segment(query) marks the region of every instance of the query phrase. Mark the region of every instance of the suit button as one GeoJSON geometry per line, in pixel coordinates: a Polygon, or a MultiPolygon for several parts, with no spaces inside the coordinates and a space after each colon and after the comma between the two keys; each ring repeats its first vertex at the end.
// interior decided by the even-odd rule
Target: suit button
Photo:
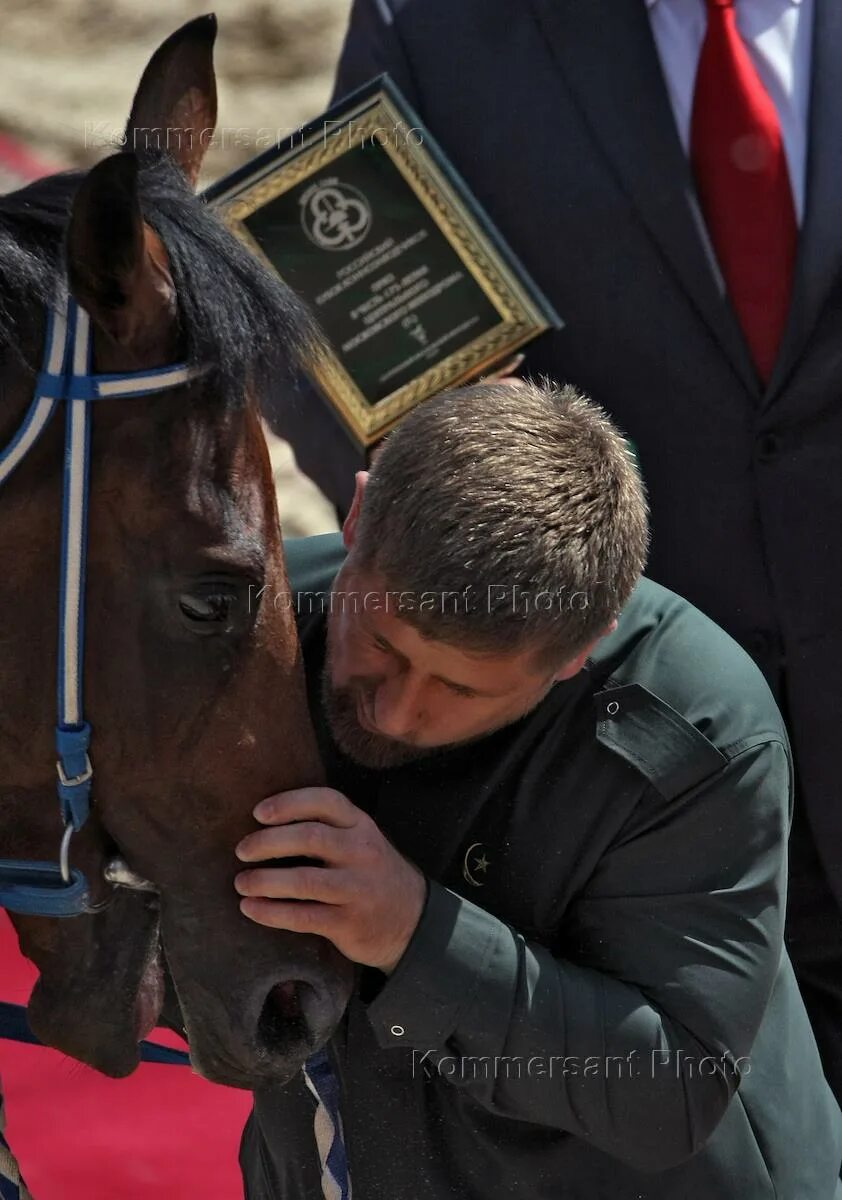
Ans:
{"type": "Polygon", "coordinates": [[[760,462],[770,462],[778,456],[781,450],[782,444],[782,440],[779,434],[771,432],[762,435],[757,444],[757,456],[760,462]]]}

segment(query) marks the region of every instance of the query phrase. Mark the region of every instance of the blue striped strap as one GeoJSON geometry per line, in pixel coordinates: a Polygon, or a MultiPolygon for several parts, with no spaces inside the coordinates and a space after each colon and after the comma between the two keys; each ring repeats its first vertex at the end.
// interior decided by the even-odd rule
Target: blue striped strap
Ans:
{"type": "MultiPolygon", "coordinates": [[[[0,1002],[0,1037],[10,1041],[38,1046],[42,1045],[29,1027],[24,1006],[4,1002],[0,1002]]],[[[144,1041],[140,1043],[141,1053],[141,1061],[169,1065],[189,1065],[189,1056],[186,1052],[161,1045],[153,1042],[144,1041]]]]}
{"type": "Polygon", "coordinates": [[[321,1169],[321,1183],[324,1200],[351,1200],[351,1187],[340,1107],[340,1095],[339,1082],[326,1049],[320,1049],[308,1059],[303,1069],[305,1082],[316,1100],[316,1109],[314,1117],[314,1130],[321,1169]]]}

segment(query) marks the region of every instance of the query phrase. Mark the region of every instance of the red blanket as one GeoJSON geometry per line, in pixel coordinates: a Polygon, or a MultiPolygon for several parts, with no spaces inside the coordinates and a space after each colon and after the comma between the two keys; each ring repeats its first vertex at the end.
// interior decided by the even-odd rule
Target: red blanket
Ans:
{"type": "MultiPolygon", "coordinates": [[[[128,1080],[112,1081],[50,1049],[13,1044],[0,1038],[0,1074],[6,1101],[7,1137],[35,1200],[196,1200],[237,1200],[243,1195],[236,1158],[240,1132],[251,1104],[248,1093],[207,1083],[185,1067],[144,1063],[128,1080]]],[[[19,953],[15,936],[6,915],[0,910],[0,1000],[25,1003],[37,972],[19,953]]],[[[150,1039],[173,1046],[183,1046],[173,1034],[158,1030],[150,1039]]]]}

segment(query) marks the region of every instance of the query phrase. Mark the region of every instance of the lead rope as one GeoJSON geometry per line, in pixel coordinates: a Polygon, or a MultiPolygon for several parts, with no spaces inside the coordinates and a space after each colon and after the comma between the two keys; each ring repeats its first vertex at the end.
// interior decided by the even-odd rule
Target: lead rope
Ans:
{"type": "MultiPolygon", "coordinates": [[[[325,1200],[353,1200],[339,1103],[338,1081],[326,1053],[322,1050],[311,1056],[303,1068],[304,1079],[315,1099],[314,1132],[320,1163],[322,1192],[325,1200]]],[[[2,1094],[0,1092],[0,1200],[33,1200],[31,1195],[22,1179],[19,1167],[4,1137],[5,1122],[2,1094]]]]}
{"type": "Polygon", "coordinates": [[[0,1093],[0,1200],[33,1200],[22,1179],[18,1165],[9,1148],[4,1136],[5,1120],[2,1093],[0,1093]]]}
{"type": "Polygon", "coordinates": [[[305,1082],[316,1100],[316,1109],[314,1117],[314,1129],[321,1170],[321,1184],[324,1200],[351,1200],[351,1187],[339,1100],[339,1084],[326,1050],[319,1050],[308,1059],[303,1069],[305,1082]]]}

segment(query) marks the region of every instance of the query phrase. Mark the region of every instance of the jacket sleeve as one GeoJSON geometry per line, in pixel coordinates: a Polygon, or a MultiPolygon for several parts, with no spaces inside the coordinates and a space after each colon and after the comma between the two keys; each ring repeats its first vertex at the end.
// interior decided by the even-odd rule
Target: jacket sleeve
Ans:
{"type": "Polygon", "coordinates": [[[397,18],[391,0],[353,0],[349,24],[337,69],[331,103],[338,101],[348,93],[380,74],[388,73],[414,108],[419,109],[419,98],[397,27],[397,18]]]}
{"type": "Polygon", "coordinates": [[[381,1047],[412,1047],[414,1069],[441,1076],[498,1115],[564,1130],[640,1169],[663,1170],[693,1155],[713,1133],[750,1062],[752,1044],[772,989],[782,953],[785,897],[785,858],[791,779],[789,750],[780,739],[767,735],[747,742],[709,779],[667,802],[651,787],[576,902],[567,910],[559,943],[552,950],[529,941],[494,916],[432,881],[420,924],[398,966],[366,1008],[381,1047]]]}

